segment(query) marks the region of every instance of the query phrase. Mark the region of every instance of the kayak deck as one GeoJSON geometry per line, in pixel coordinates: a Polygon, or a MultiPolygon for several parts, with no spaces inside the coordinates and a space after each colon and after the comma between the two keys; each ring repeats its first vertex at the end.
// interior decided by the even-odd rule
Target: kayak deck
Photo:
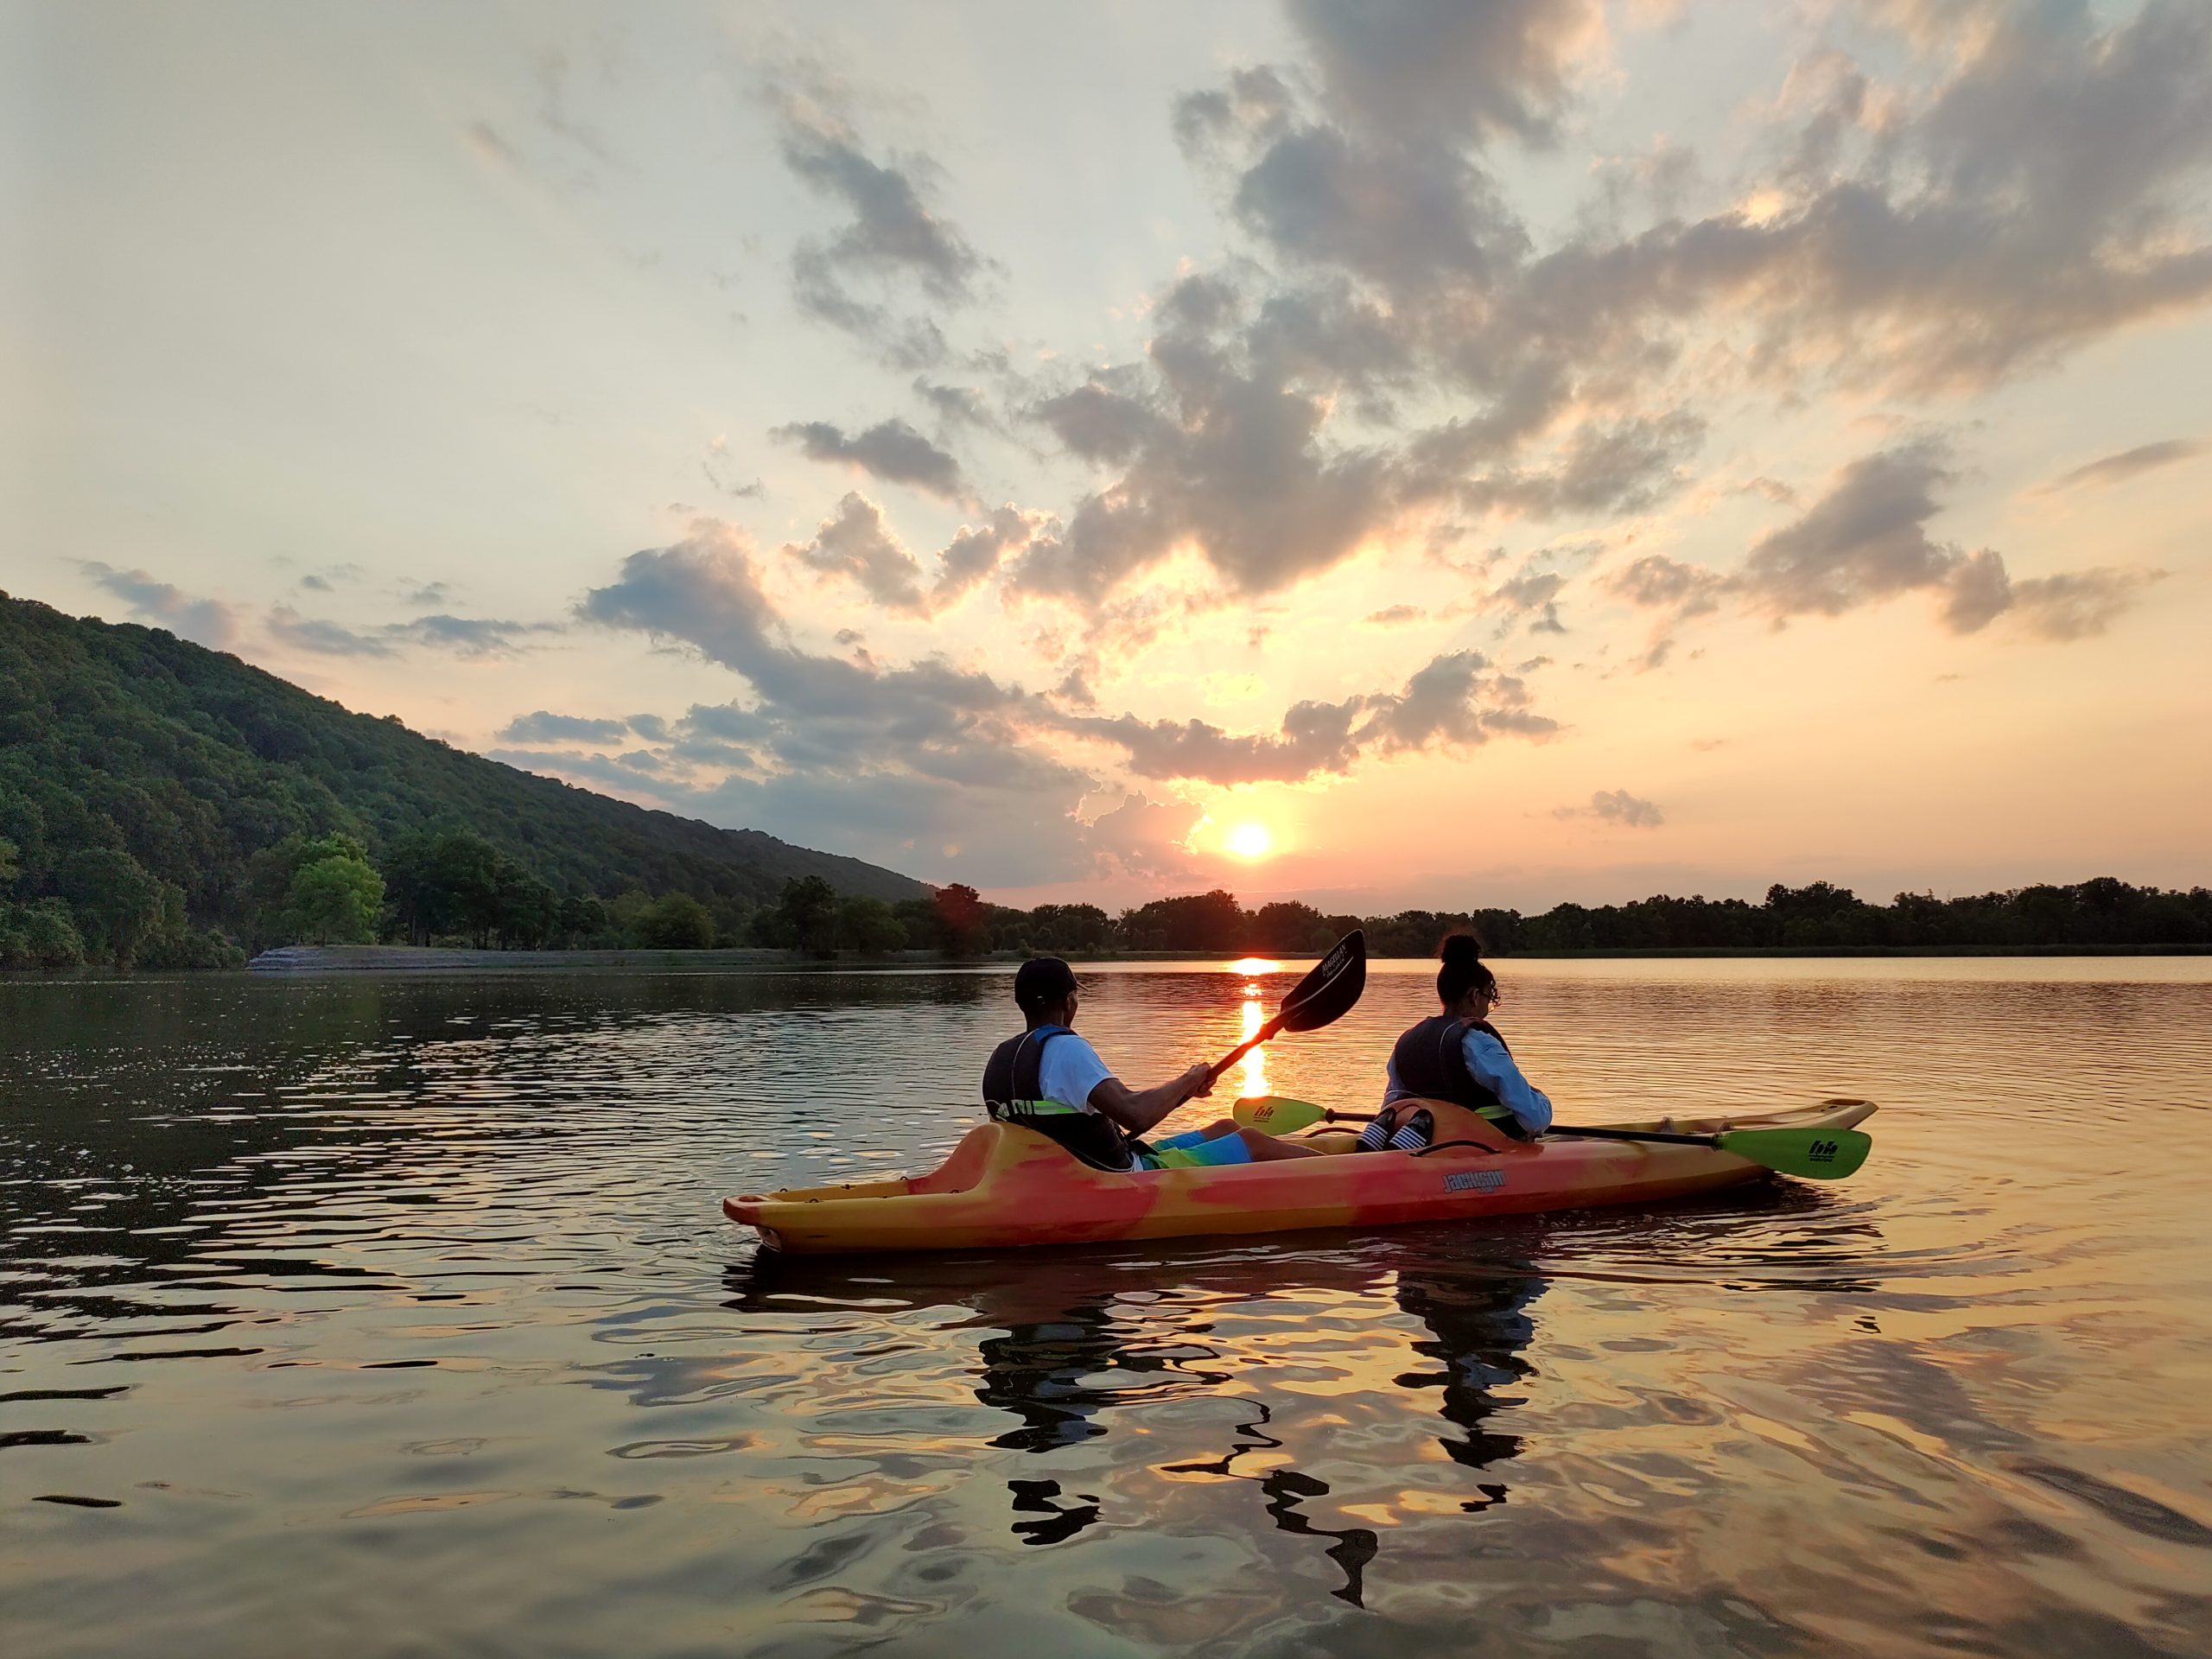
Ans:
{"type": "MultiPolygon", "coordinates": [[[[1420,1153],[1351,1151],[1351,1134],[1332,1130],[1306,1139],[1336,1156],[1159,1172],[1114,1173],[1090,1168],[1033,1129],[992,1122],[971,1128],[938,1168],[920,1175],[728,1198],[722,1206],[729,1218],[756,1230],[766,1245],[797,1255],[975,1249],[1398,1224],[1666,1199],[1758,1180],[1770,1172],[1746,1159],[1707,1147],[1560,1138],[1516,1142],[1462,1107],[1429,1101],[1437,1122],[1433,1148],[1420,1153]]],[[[1731,1128],[1852,1128],[1877,1109],[1866,1101],[1832,1100],[1805,1109],[1759,1115],[1651,1120],[1609,1127],[1698,1135],[1731,1128]]]]}

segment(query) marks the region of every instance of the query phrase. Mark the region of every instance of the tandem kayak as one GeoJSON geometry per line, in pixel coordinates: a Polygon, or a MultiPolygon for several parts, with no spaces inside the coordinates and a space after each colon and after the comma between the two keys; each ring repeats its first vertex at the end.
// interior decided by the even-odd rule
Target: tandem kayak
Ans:
{"type": "MultiPolygon", "coordinates": [[[[1120,1173],[1090,1168],[1033,1129],[995,1121],[971,1128],[938,1169],[923,1175],[726,1198],[728,1217],[756,1230],[766,1246],[796,1255],[998,1249],[1324,1229],[1359,1229],[1662,1200],[1760,1180],[1770,1173],[1761,1165],[1712,1147],[1580,1138],[1514,1141],[1475,1114],[1450,1103],[1427,1102],[1437,1120],[1433,1147],[1420,1152],[1355,1152],[1352,1134],[1332,1130],[1307,1138],[1332,1156],[1222,1166],[1120,1173]]],[[[1733,1129],[1851,1129],[1877,1109],[1869,1102],[1837,1100],[1790,1112],[1620,1124],[1622,1129],[1707,1135],[1733,1129]]]]}

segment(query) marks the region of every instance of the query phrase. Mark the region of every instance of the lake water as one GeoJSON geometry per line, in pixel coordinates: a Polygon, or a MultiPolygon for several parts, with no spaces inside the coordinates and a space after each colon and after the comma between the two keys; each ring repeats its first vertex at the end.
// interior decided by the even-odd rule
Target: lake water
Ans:
{"type": "MultiPolygon", "coordinates": [[[[1008,970],[791,976],[0,983],[0,1614],[9,1659],[63,1655],[2204,1655],[2212,1632],[2212,960],[1503,962],[1515,1050],[1572,1121],[1862,1096],[1879,1101],[1873,1160],[1849,1183],[1760,1187],[1686,1205],[1375,1234],[860,1263],[779,1262],[720,1217],[722,1193],[928,1166],[975,1120],[974,1079],[1009,1021],[1008,970]]],[[[1090,974],[1081,1026],[1140,1084],[1227,1049],[1299,970],[1122,965],[1090,974]]],[[[1383,963],[1339,1027],[1276,1043],[1236,1083],[1367,1108],[1394,1032],[1434,1007],[1423,965],[1383,963]]]]}

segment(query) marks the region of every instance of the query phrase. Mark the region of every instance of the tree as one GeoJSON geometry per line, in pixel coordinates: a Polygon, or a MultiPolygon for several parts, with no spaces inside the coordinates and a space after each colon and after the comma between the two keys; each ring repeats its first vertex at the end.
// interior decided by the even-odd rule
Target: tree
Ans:
{"type": "Polygon", "coordinates": [[[714,925],[711,914],[699,900],[685,893],[670,893],[654,901],[639,914],[636,925],[637,943],[643,948],[670,950],[707,949],[714,944],[714,925]]]}
{"type": "Polygon", "coordinates": [[[372,943],[375,939],[385,897],[385,880],[364,858],[341,853],[302,865],[292,880],[286,899],[285,913],[289,931],[300,942],[319,944],[372,943]]]}
{"type": "Polygon", "coordinates": [[[938,919],[942,949],[946,955],[956,957],[979,956],[986,947],[986,919],[981,895],[971,887],[957,883],[935,889],[934,906],[938,919]]]}
{"type": "Polygon", "coordinates": [[[107,958],[118,968],[128,969],[138,943],[160,925],[162,894],[160,885],[127,853],[114,848],[83,848],[67,855],[56,869],[55,880],[92,956],[107,958]]]}
{"type": "Polygon", "coordinates": [[[902,949],[906,941],[906,930],[888,904],[880,899],[858,895],[849,895],[837,901],[834,931],[839,948],[867,954],[881,954],[902,949]]]}
{"type": "Polygon", "coordinates": [[[778,948],[824,956],[835,949],[837,891],[826,879],[812,875],[786,880],[775,906],[754,918],[753,931],[761,943],[778,948]]]}

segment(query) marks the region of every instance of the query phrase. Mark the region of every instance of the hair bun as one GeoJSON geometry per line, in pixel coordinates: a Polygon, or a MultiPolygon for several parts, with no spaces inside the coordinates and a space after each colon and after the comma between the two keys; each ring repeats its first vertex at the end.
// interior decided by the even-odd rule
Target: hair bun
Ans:
{"type": "Polygon", "coordinates": [[[1459,933],[1449,936],[1443,941],[1440,954],[1442,962],[1448,966],[1468,966],[1481,961],[1481,949],[1478,940],[1471,934],[1459,933]]]}

